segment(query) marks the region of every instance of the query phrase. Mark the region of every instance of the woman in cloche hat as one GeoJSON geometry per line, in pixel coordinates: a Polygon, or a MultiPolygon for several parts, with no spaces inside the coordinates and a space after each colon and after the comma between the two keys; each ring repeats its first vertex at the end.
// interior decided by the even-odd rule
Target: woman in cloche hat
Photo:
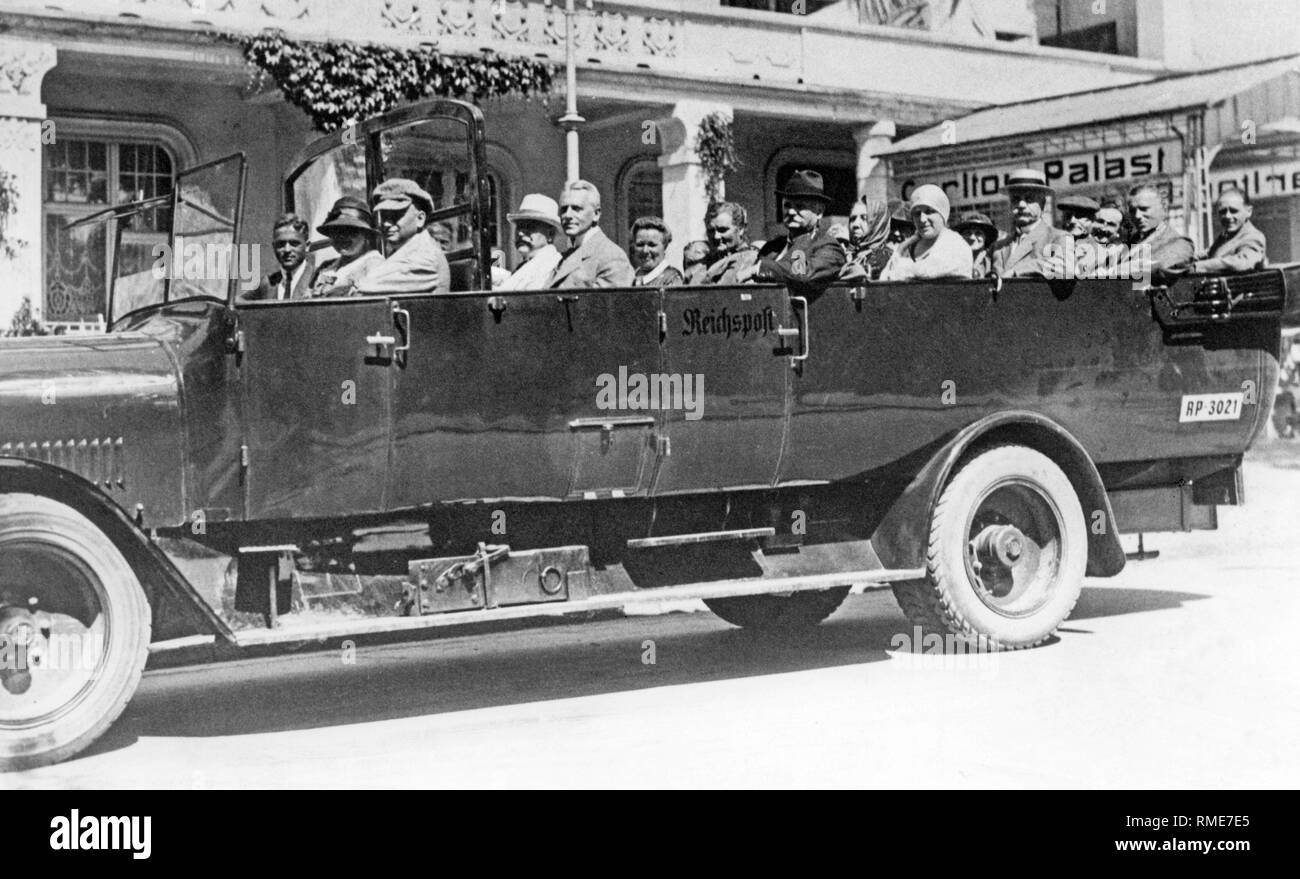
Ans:
{"type": "Polygon", "coordinates": [[[351,196],[346,196],[336,201],[317,231],[327,236],[338,257],[320,266],[313,281],[311,296],[316,297],[347,296],[352,294],[356,287],[356,281],[373,266],[384,260],[376,248],[377,233],[373,226],[373,218],[366,200],[351,196]]]}

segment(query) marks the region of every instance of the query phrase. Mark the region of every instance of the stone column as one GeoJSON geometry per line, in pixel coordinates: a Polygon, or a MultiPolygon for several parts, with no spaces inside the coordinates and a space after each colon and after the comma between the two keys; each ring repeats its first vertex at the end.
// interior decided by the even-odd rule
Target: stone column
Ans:
{"type": "Polygon", "coordinates": [[[893,120],[881,120],[874,123],[855,127],[852,133],[857,147],[857,180],[859,196],[883,201],[887,199],[887,167],[883,161],[875,157],[877,151],[890,146],[897,132],[893,120]]]}
{"type": "Polygon", "coordinates": [[[38,315],[43,305],[42,282],[43,237],[42,220],[42,142],[52,133],[44,126],[46,109],[39,96],[43,76],[56,64],[56,50],[52,44],[0,37],[0,167],[16,211],[2,218],[5,243],[13,248],[13,257],[0,248],[0,332],[7,330],[23,299],[27,297],[38,315]]]}
{"type": "Polygon", "coordinates": [[[731,120],[733,113],[731,106],[704,101],[685,100],[675,103],[671,116],[655,120],[662,151],[658,161],[663,173],[662,197],[665,223],[672,230],[674,237],[666,258],[672,265],[680,267],[683,247],[689,241],[706,238],[705,215],[709,205],[705,174],[694,147],[700,122],[708,115],[718,111],[731,120]]]}

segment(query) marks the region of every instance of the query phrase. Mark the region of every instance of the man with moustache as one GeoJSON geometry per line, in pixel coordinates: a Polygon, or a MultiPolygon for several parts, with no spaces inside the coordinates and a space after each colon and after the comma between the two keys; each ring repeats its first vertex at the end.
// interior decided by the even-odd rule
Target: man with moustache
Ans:
{"type": "Polygon", "coordinates": [[[561,254],[552,242],[561,230],[561,220],[558,206],[555,200],[543,194],[533,193],[525,196],[516,212],[508,213],[507,217],[514,227],[514,241],[516,249],[524,261],[516,269],[497,289],[503,291],[538,290],[544,289],[561,260],[561,254]]]}
{"type": "Polygon", "coordinates": [[[781,197],[787,235],[771,239],[759,250],[756,264],[737,272],[737,281],[782,282],[794,295],[817,296],[836,280],[846,261],[844,249],[822,221],[831,199],[825,194],[823,178],[817,171],[797,170],[777,194],[781,197]]]}
{"type": "Polygon", "coordinates": [[[600,287],[626,287],[632,284],[633,271],[630,261],[622,249],[607,237],[597,225],[601,211],[601,199],[598,189],[588,181],[576,180],[565,185],[559,203],[561,226],[570,239],[570,245],[546,285],[552,288],[600,287]]]}
{"type": "Polygon", "coordinates": [[[1193,271],[1200,273],[1222,273],[1249,272],[1262,268],[1266,259],[1266,242],[1264,234],[1250,222],[1253,210],[1245,193],[1234,187],[1223,191],[1216,202],[1216,213],[1220,226],[1220,233],[1206,253],[1201,255],[1193,264],[1193,271]]]}
{"type": "Polygon", "coordinates": [[[1013,227],[1012,232],[994,245],[993,270],[999,277],[1038,277],[1047,274],[1044,259],[1049,253],[1064,254],[1074,251],[1074,240],[1070,234],[1050,226],[1044,216],[1046,200],[1054,192],[1046,183],[1045,175],[1040,171],[1026,168],[1013,172],[1007,180],[1007,192],[1011,207],[1013,227]]]}

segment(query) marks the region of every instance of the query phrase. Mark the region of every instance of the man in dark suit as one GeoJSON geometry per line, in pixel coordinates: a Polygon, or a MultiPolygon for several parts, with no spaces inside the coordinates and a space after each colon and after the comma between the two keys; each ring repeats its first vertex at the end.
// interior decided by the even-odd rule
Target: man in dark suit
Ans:
{"type": "Polygon", "coordinates": [[[280,268],[264,277],[258,287],[240,296],[241,300],[276,300],[304,298],[309,295],[315,270],[307,256],[308,238],[308,223],[296,214],[286,213],[278,219],[273,228],[272,249],[280,268]]]}
{"type": "Polygon", "coordinates": [[[623,250],[606,236],[596,224],[600,219],[601,201],[599,192],[591,182],[579,180],[567,183],[560,197],[560,220],[563,231],[569,236],[571,245],[552,274],[547,286],[553,288],[598,287],[618,287],[631,286],[633,275],[631,263],[623,250]]]}
{"type": "Polygon", "coordinates": [[[819,173],[811,170],[796,171],[778,194],[781,198],[787,234],[767,241],[759,251],[756,263],[737,272],[737,280],[741,282],[751,279],[762,282],[784,283],[795,295],[817,296],[836,280],[846,261],[844,249],[822,221],[830,199],[825,193],[823,179],[819,173]]]}
{"type": "Polygon", "coordinates": [[[1233,187],[1221,193],[1216,203],[1216,212],[1222,230],[1206,253],[1193,264],[1193,271],[1200,273],[1224,273],[1253,271],[1263,267],[1266,259],[1266,242],[1264,234],[1250,222],[1253,210],[1245,193],[1233,187]]]}
{"type": "Polygon", "coordinates": [[[1050,226],[1044,216],[1046,200],[1054,191],[1047,185],[1044,173],[1033,169],[1021,169],[1010,174],[1006,185],[1012,213],[1013,231],[994,245],[993,270],[999,277],[1033,277],[1046,275],[1044,259],[1054,254],[1062,255],[1075,249],[1072,235],[1050,226]]]}
{"type": "Polygon", "coordinates": [[[1194,245],[1190,239],[1178,233],[1167,221],[1168,197],[1155,183],[1145,182],[1133,186],[1128,193],[1128,210],[1133,232],[1128,242],[1123,277],[1135,278],[1142,277],[1149,271],[1152,276],[1171,276],[1186,272],[1194,259],[1194,245]]]}

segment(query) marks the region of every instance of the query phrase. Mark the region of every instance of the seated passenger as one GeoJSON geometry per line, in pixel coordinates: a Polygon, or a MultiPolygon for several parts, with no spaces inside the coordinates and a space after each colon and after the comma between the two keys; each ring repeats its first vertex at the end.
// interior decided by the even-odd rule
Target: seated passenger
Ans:
{"type": "Polygon", "coordinates": [[[1192,269],[1197,272],[1210,273],[1249,272],[1263,267],[1266,260],[1266,242],[1264,234],[1250,222],[1253,210],[1245,193],[1233,187],[1221,193],[1216,203],[1216,213],[1222,230],[1207,252],[1195,261],[1192,269]]]}
{"type": "Polygon", "coordinates": [[[1000,277],[1032,277],[1046,275],[1043,262],[1045,251],[1050,247],[1060,253],[1069,253],[1075,246],[1071,235],[1050,226],[1044,216],[1047,197],[1053,193],[1042,172],[1031,169],[1021,169],[1010,174],[1007,183],[1007,191],[1012,211],[1013,231],[996,243],[993,258],[993,269],[1000,277]]]}
{"type": "Polygon", "coordinates": [[[1128,201],[1129,214],[1133,229],[1121,267],[1124,277],[1136,278],[1142,276],[1149,269],[1152,275],[1177,275],[1188,270],[1194,258],[1194,245],[1190,239],[1177,233],[1167,222],[1168,196],[1155,183],[1139,183],[1130,189],[1128,201]]]}
{"type": "Polygon", "coordinates": [[[445,293],[450,290],[450,272],[448,262],[439,244],[426,230],[428,216],[434,207],[431,196],[412,180],[394,177],[379,184],[371,195],[388,256],[358,280],[357,292],[361,294],[422,293],[432,292],[445,293]]]}
{"type": "Polygon", "coordinates": [[[705,283],[704,279],[707,271],[710,251],[708,242],[703,240],[697,240],[686,243],[683,252],[683,270],[684,284],[693,285],[705,283]]]}
{"type": "Polygon", "coordinates": [[[916,231],[908,213],[906,202],[896,199],[892,199],[888,202],[890,213],[890,231],[888,241],[891,245],[897,245],[912,236],[916,231]]]}
{"type": "Polygon", "coordinates": [[[747,230],[748,218],[746,209],[738,203],[725,202],[717,206],[707,223],[708,233],[713,249],[711,259],[701,283],[723,285],[738,284],[738,272],[753,266],[759,252],[748,240],[747,230]]]}
{"type": "Polygon", "coordinates": [[[632,242],[631,249],[635,272],[632,282],[632,286],[651,286],[658,287],[677,286],[683,284],[683,276],[666,260],[666,250],[672,239],[671,231],[659,217],[641,217],[636,220],[631,229],[632,242]]]}
{"type": "Polygon", "coordinates": [[[1099,203],[1093,199],[1086,196],[1075,195],[1059,199],[1056,204],[1061,218],[1061,222],[1059,227],[1074,237],[1077,241],[1090,236],[1095,216],[1100,207],[1099,203]]]}
{"type": "Polygon", "coordinates": [[[362,198],[346,196],[336,201],[317,231],[327,236],[339,257],[321,264],[313,279],[310,295],[314,297],[351,296],[356,288],[357,280],[372,268],[383,262],[383,258],[376,248],[376,238],[371,211],[362,198]]]}
{"type": "Polygon", "coordinates": [[[561,222],[557,203],[546,195],[534,193],[524,196],[517,212],[508,213],[507,218],[514,226],[514,244],[523,261],[498,289],[505,291],[536,290],[545,289],[556,267],[560,264],[561,254],[552,242],[561,230],[561,222]]]}
{"type": "Polygon", "coordinates": [[[309,295],[313,272],[308,252],[308,223],[295,213],[286,213],[279,217],[273,227],[272,249],[280,268],[263,277],[258,287],[239,295],[239,300],[278,300],[302,298],[309,295]]]}
{"type": "Polygon", "coordinates": [[[899,245],[881,275],[881,280],[894,281],[905,280],[951,278],[971,279],[974,261],[971,248],[959,234],[947,228],[950,207],[948,199],[942,189],[932,184],[925,184],[914,189],[910,205],[910,216],[918,232],[899,245]]]}
{"type": "Polygon", "coordinates": [[[988,277],[992,270],[992,258],[993,246],[999,238],[999,231],[990,218],[982,213],[970,212],[963,215],[958,223],[952,228],[967,241],[972,254],[973,262],[972,278],[979,279],[988,277]]]}
{"type": "Polygon", "coordinates": [[[890,225],[888,205],[884,202],[863,197],[855,201],[851,209],[847,230],[837,224],[831,231],[845,248],[847,261],[839,276],[841,280],[875,280],[893,255],[893,247],[889,243],[890,225]],[[847,240],[843,237],[842,231],[847,231],[847,240]]]}
{"type": "Polygon", "coordinates": [[[1075,271],[1077,277],[1116,277],[1124,250],[1120,230],[1123,223],[1123,212],[1117,207],[1109,205],[1098,208],[1092,220],[1090,237],[1076,240],[1075,251],[1075,271]]]}
{"type": "Polygon", "coordinates": [[[814,170],[797,170],[778,194],[781,198],[787,235],[768,240],[759,251],[754,265],[737,272],[737,281],[743,282],[752,278],[757,281],[783,283],[794,295],[817,296],[836,280],[846,261],[843,248],[822,222],[825,211],[831,200],[825,193],[822,176],[814,170]]]}
{"type": "Polygon", "coordinates": [[[569,236],[570,244],[546,286],[553,288],[598,287],[625,287],[632,283],[632,267],[626,255],[597,225],[601,211],[601,198],[598,189],[589,181],[580,180],[567,183],[562,192],[559,207],[562,229],[569,236]]]}
{"type": "Polygon", "coordinates": [[[444,222],[435,222],[430,224],[429,229],[429,234],[438,242],[444,253],[448,252],[452,249],[453,239],[453,231],[450,225],[444,222]]]}

